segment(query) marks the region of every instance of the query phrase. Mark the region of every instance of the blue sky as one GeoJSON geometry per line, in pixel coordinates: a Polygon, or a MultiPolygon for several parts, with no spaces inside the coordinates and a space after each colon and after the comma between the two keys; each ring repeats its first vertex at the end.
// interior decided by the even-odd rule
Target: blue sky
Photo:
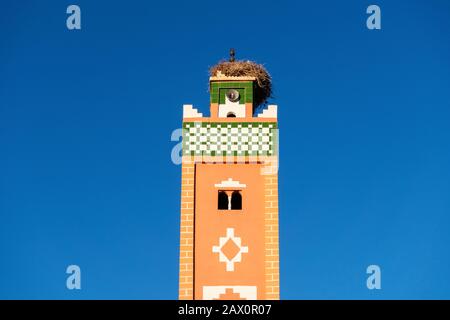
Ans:
{"type": "Polygon", "coordinates": [[[263,62],[273,77],[275,94],[271,102],[279,105],[280,149],[280,214],[281,298],[288,299],[450,299],[450,51],[450,3],[446,1],[235,1],[33,1],[3,1],[0,6],[0,293],[1,299],[177,299],[180,167],[172,164],[170,133],[182,124],[182,104],[191,103],[208,113],[207,68],[226,56],[230,47],[236,48],[237,58],[263,62]],[[74,2],[82,8],[82,30],[66,30],[66,7],[74,2]],[[382,290],[367,290],[365,268],[372,263],[382,267],[382,290]],[[365,27],[367,5],[379,4],[382,14],[382,30],[370,31],[365,27]],[[67,265],[78,264],[82,271],[82,290],[66,290],[67,265]]]}

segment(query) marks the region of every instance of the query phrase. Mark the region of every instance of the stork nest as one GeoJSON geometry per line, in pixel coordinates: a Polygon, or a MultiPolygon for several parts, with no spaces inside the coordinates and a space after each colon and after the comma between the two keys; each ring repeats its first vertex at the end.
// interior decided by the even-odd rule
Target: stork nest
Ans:
{"type": "Polygon", "coordinates": [[[225,76],[238,77],[256,77],[256,84],[254,92],[254,106],[256,107],[266,104],[268,99],[272,97],[272,86],[271,77],[263,65],[250,61],[237,60],[232,62],[228,61],[222,61],[210,68],[209,71],[211,76],[217,76],[218,72],[225,76]]]}

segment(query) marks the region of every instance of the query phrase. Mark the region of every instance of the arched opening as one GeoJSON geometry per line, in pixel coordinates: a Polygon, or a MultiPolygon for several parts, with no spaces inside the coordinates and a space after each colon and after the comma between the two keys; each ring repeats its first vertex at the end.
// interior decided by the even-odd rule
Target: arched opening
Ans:
{"type": "Polygon", "coordinates": [[[241,210],[242,208],[242,197],[239,191],[233,191],[232,195],[231,196],[231,209],[234,210],[241,210]]]}
{"type": "Polygon", "coordinates": [[[228,112],[227,115],[228,118],[235,118],[236,117],[235,113],[231,112],[228,112]]]}
{"type": "Polygon", "coordinates": [[[228,197],[225,191],[219,191],[218,196],[218,210],[228,210],[228,197]]]}

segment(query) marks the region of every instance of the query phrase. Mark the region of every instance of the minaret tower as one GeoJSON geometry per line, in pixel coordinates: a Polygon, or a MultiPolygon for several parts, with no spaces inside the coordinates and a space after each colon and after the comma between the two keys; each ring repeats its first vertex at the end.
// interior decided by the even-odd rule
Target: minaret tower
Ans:
{"type": "Polygon", "coordinates": [[[249,299],[254,300],[279,299],[278,182],[278,140],[277,105],[269,105],[256,115],[255,109],[270,96],[270,77],[262,66],[248,61],[235,61],[233,50],[230,55],[230,61],[220,63],[211,69],[210,86],[210,117],[205,117],[191,105],[183,105],[183,133],[182,166],[180,251],[179,299],[249,299]]]}

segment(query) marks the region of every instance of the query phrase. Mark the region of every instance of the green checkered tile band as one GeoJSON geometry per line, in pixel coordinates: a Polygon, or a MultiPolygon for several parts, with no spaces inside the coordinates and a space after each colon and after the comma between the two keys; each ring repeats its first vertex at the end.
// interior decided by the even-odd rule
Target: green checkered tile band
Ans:
{"type": "Polygon", "coordinates": [[[206,122],[185,122],[183,125],[183,155],[189,155],[194,156],[198,155],[209,156],[270,156],[275,155],[276,131],[277,127],[277,123],[261,122],[236,122],[230,123],[218,122],[214,123],[206,122]]]}

